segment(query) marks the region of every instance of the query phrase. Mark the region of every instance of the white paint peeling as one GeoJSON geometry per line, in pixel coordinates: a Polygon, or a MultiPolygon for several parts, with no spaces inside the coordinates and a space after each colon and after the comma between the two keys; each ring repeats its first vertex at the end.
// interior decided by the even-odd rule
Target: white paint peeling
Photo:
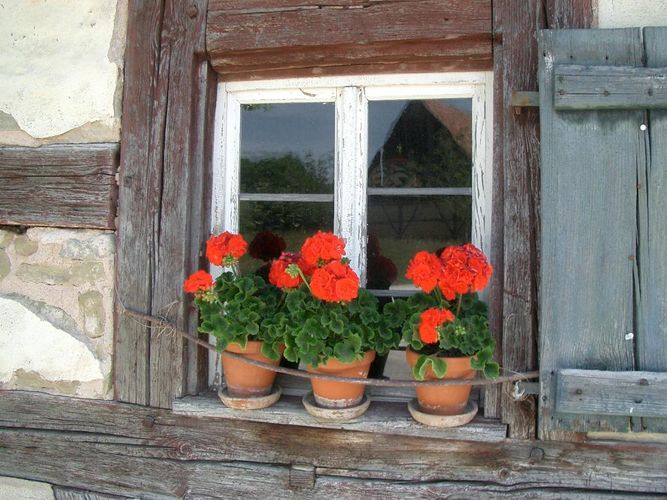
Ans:
{"type": "Polygon", "coordinates": [[[118,120],[114,115],[114,100],[119,74],[119,67],[109,60],[108,56],[113,36],[116,2],[107,0],[61,0],[57,2],[41,1],[4,0],[0,5],[0,110],[12,116],[21,129],[36,138],[56,136],[91,122],[99,122],[111,128],[117,126],[118,120]]]}

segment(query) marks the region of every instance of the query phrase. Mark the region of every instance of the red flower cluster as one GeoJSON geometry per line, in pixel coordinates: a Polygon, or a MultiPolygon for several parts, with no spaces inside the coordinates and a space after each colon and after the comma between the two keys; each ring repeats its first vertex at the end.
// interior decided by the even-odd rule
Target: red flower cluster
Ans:
{"type": "Polygon", "coordinates": [[[270,231],[262,231],[257,233],[249,245],[248,250],[249,255],[256,259],[262,260],[266,262],[279,257],[286,248],[286,244],[283,238],[270,231]]]}
{"type": "Polygon", "coordinates": [[[269,279],[270,283],[279,288],[295,288],[300,285],[303,281],[300,275],[292,276],[287,272],[287,268],[292,264],[297,264],[298,266],[301,259],[299,254],[284,252],[280,256],[280,258],[273,261],[269,274],[269,279]]]}
{"type": "Polygon", "coordinates": [[[487,284],[492,272],[492,267],[488,262],[484,254],[471,243],[463,245],[446,247],[439,256],[423,251],[417,253],[408,266],[406,276],[414,282],[417,286],[429,294],[437,285],[445,298],[450,301],[455,299],[456,295],[482,290],[487,284]]]}
{"type": "Polygon", "coordinates": [[[406,277],[411,280],[417,287],[421,288],[424,292],[429,293],[433,290],[442,278],[442,264],[436,255],[425,251],[420,251],[413,257],[408,266],[406,273],[406,277]]]}
{"type": "Polygon", "coordinates": [[[437,343],[439,336],[437,330],[440,326],[446,322],[454,320],[454,316],[450,310],[431,308],[426,310],[421,314],[420,318],[419,333],[421,341],[427,344],[437,343]]]}
{"type": "Polygon", "coordinates": [[[247,244],[243,237],[239,234],[225,232],[217,236],[213,236],[207,241],[206,250],[206,256],[211,263],[218,266],[224,265],[228,265],[241,258],[247,252],[247,244]]]}
{"type": "Polygon", "coordinates": [[[344,264],[339,261],[333,261],[314,271],[310,283],[311,291],[314,296],[322,300],[332,302],[348,301],[352,300],[358,296],[359,284],[359,279],[356,273],[352,270],[348,264],[344,264]]]}
{"type": "Polygon", "coordinates": [[[453,300],[457,294],[462,294],[479,291],[485,288],[492,273],[492,267],[488,262],[484,254],[472,244],[468,243],[462,246],[445,248],[439,257],[443,264],[443,277],[439,284],[440,289],[447,300],[453,300]]]}
{"type": "Polygon", "coordinates": [[[213,280],[211,276],[207,271],[199,270],[189,276],[184,283],[184,291],[187,293],[194,293],[207,290],[211,288],[213,284],[213,280]]]}
{"type": "Polygon", "coordinates": [[[332,261],[341,259],[345,254],[345,243],[343,239],[334,235],[333,233],[326,233],[319,231],[314,235],[306,239],[301,249],[301,255],[306,264],[313,267],[317,266],[320,267],[332,261]]]}

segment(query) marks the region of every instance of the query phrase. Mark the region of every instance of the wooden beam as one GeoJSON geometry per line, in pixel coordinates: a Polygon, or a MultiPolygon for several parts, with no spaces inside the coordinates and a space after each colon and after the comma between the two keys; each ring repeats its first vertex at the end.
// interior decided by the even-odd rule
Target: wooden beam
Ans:
{"type": "MultiPolygon", "coordinates": [[[[186,276],[199,267],[201,248],[208,232],[211,141],[215,90],[215,78],[205,58],[205,35],[206,0],[185,3],[169,0],[165,2],[132,3],[130,9],[125,77],[117,268],[117,287],[120,304],[132,309],[168,318],[182,328],[196,329],[196,320],[181,289],[186,276]]],[[[120,314],[116,323],[114,374],[115,397],[123,401],[169,407],[174,397],[184,393],[197,393],[206,383],[206,352],[194,344],[139,323],[120,314]]]]}
{"type": "Polygon", "coordinates": [[[556,65],[554,69],[554,109],[559,110],[593,110],[616,109],[667,109],[667,68],[656,68],[611,66],[556,65]]]}
{"type": "MultiPolygon", "coordinates": [[[[502,243],[503,258],[496,261],[496,273],[503,278],[501,283],[492,284],[490,309],[492,324],[502,324],[502,338],[499,349],[504,368],[520,371],[534,369],[537,362],[537,278],[539,274],[538,242],[540,233],[539,216],[539,114],[536,108],[527,108],[518,113],[512,107],[512,93],[520,91],[537,91],[537,31],[547,26],[558,28],[590,27],[594,21],[592,0],[495,0],[493,6],[495,95],[494,106],[494,199],[500,198],[501,208],[498,201],[494,201],[494,242],[498,247],[502,243]]],[[[512,400],[510,387],[503,387],[501,398],[501,414],[504,422],[509,424],[509,435],[514,437],[533,438],[536,431],[536,405],[533,397],[519,402],[512,400]]],[[[487,391],[487,406],[492,407],[497,398],[493,391],[487,391]]]]}
{"type": "Polygon", "coordinates": [[[0,182],[2,189],[0,200],[0,224],[107,229],[115,229],[117,191],[116,176],[119,161],[118,144],[68,144],[44,146],[36,148],[20,147],[0,147],[0,182]]]}
{"type": "Polygon", "coordinates": [[[210,1],[207,25],[207,49],[213,66],[225,80],[389,72],[418,72],[450,70],[484,70],[491,68],[491,0],[419,0],[408,2],[398,2],[386,0],[325,2],[315,5],[311,2],[243,1],[210,1]]]}
{"type": "Polygon", "coordinates": [[[266,496],[274,499],[299,495],[357,498],[363,490],[381,498],[394,494],[435,496],[483,494],[531,497],[542,492],[556,498],[564,495],[667,494],[667,444],[611,443],[582,444],[512,440],[490,443],[399,436],[229,420],[224,418],[198,418],[175,415],[172,411],[106,401],[84,400],[26,392],[0,391],[0,474],[45,481],[61,487],[130,496],[266,496]]]}
{"type": "Polygon", "coordinates": [[[555,412],[600,415],[618,415],[632,417],[665,417],[667,413],[667,373],[634,371],[622,372],[591,370],[566,369],[557,371],[556,376],[557,389],[556,393],[555,412]]]}

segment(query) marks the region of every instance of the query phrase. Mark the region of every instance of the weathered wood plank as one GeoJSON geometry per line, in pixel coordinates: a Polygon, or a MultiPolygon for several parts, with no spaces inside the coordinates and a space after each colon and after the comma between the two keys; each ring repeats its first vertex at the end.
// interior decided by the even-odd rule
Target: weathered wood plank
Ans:
{"type": "Polygon", "coordinates": [[[290,489],[290,464],[314,468],[317,481],[327,478],[329,493],[335,481],[353,486],[359,480],[369,485],[368,492],[390,492],[387,482],[414,486],[418,495],[443,482],[442,496],[447,493],[447,483],[459,482],[476,487],[493,486],[500,492],[542,489],[564,493],[573,490],[618,494],[634,492],[667,494],[667,446],[663,444],[607,443],[586,444],[508,440],[492,443],[410,437],[229,420],[225,418],[197,418],[177,415],[168,410],[104,401],[84,400],[33,393],[2,391],[0,397],[0,474],[43,480],[62,487],[90,490],[107,494],[161,496],[209,495],[244,496],[272,488],[270,497],[296,496],[290,489]]]}
{"type": "MultiPolygon", "coordinates": [[[[667,110],[651,110],[648,115],[648,127],[643,136],[649,143],[648,148],[650,161],[647,165],[647,169],[638,176],[639,188],[639,273],[637,352],[638,369],[643,370],[667,372],[667,263],[665,256],[667,245],[667,110]]],[[[647,67],[667,67],[667,28],[644,28],[644,39],[647,67]]],[[[645,430],[656,432],[667,432],[667,414],[661,419],[642,419],[642,425],[645,430]]]]}
{"type": "Polygon", "coordinates": [[[263,77],[346,74],[388,71],[434,71],[440,66],[455,70],[489,69],[491,65],[491,2],[487,0],[460,2],[452,0],[420,0],[409,2],[377,1],[359,1],[330,2],[313,5],[308,2],[239,2],[223,1],[210,3],[207,23],[207,48],[214,67],[226,80],[263,77]]]}
{"type": "MultiPolygon", "coordinates": [[[[525,109],[518,115],[511,106],[511,95],[516,90],[528,91],[537,89],[537,46],[535,42],[536,31],[544,24],[542,1],[503,0],[498,6],[502,10],[503,56],[503,109],[499,111],[504,121],[503,127],[504,227],[504,260],[502,365],[507,369],[521,372],[535,369],[537,352],[537,283],[538,261],[536,242],[539,234],[538,219],[538,187],[539,161],[538,112],[534,109],[525,109]]],[[[511,386],[505,385],[502,392],[502,421],[509,424],[509,437],[529,439],[536,435],[536,406],[533,396],[518,402],[511,397],[511,386]]]]}
{"type": "Polygon", "coordinates": [[[667,417],[667,373],[636,371],[616,372],[593,370],[577,370],[567,369],[556,371],[557,389],[555,407],[555,412],[601,415],[613,415],[647,417],[667,417]]]}
{"type": "Polygon", "coordinates": [[[597,111],[555,112],[553,108],[554,66],[563,63],[586,65],[641,65],[642,48],[639,30],[552,30],[541,32],[540,81],[540,106],[542,149],[541,183],[542,208],[540,333],[541,341],[540,374],[541,392],[540,433],[545,439],[553,430],[629,430],[629,419],[624,417],[571,416],[554,412],[556,369],[566,368],[621,371],[634,369],[634,349],[632,336],[625,336],[633,330],[633,271],[636,248],[637,170],[645,164],[645,152],[638,138],[644,113],[637,111],[597,111]]]}
{"type": "Polygon", "coordinates": [[[70,144],[45,146],[37,148],[19,147],[0,147],[0,182],[3,186],[0,201],[0,224],[108,229],[115,229],[117,190],[115,176],[119,165],[118,144],[70,144]]]}
{"type": "Polygon", "coordinates": [[[102,494],[90,491],[54,486],[53,489],[54,500],[115,500],[125,498],[116,495],[102,494]]]}
{"type": "Polygon", "coordinates": [[[597,25],[597,21],[596,17],[597,7],[594,0],[547,0],[544,2],[546,10],[546,27],[550,29],[561,29],[590,28],[597,25]]]}
{"type": "MultiPolygon", "coordinates": [[[[124,106],[130,111],[123,116],[123,164],[120,213],[124,222],[119,231],[118,288],[121,303],[127,307],[167,318],[182,328],[196,328],[196,320],[182,291],[182,283],[186,276],[199,266],[200,254],[208,227],[212,122],[215,80],[205,57],[205,28],[206,0],[186,4],[169,0],[165,3],[133,4],[130,15],[130,34],[124,106]]],[[[206,383],[206,355],[202,349],[175,336],[137,324],[135,320],[119,316],[115,360],[116,369],[115,382],[117,399],[168,408],[175,395],[199,391],[206,383]]]]}
{"type": "MultiPolygon", "coordinates": [[[[124,84],[122,126],[116,273],[116,288],[118,300],[123,306],[139,311],[151,313],[152,274],[155,264],[153,234],[156,223],[152,215],[159,211],[159,197],[155,180],[159,176],[151,166],[153,153],[162,149],[161,137],[152,135],[151,131],[156,120],[153,111],[155,104],[152,97],[156,94],[157,81],[156,76],[159,66],[160,35],[164,8],[163,1],[133,5],[129,12],[124,84]]],[[[149,329],[132,318],[116,313],[114,339],[114,396],[117,400],[148,405],[150,398],[149,342],[150,336],[149,329]]]]}
{"type": "Polygon", "coordinates": [[[554,109],[559,110],[645,109],[667,109],[667,68],[655,68],[612,66],[586,66],[561,64],[555,66],[554,73],[555,82],[554,97],[554,109]]]}
{"type": "MultiPolygon", "coordinates": [[[[493,155],[491,247],[491,259],[494,270],[488,286],[487,302],[490,328],[496,343],[494,358],[502,362],[504,263],[504,125],[505,118],[503,78],[504,56],[501,36],[493,36],[493,70],[494,74],[493,105],[493,155]]],[[[483,390],[484,402],[484,416],[491,418],[499,418],[501,414],[501,385],[489,386],[483,390]]],[[[494,3],[493,8],[493,33],[502,33],[502,25],[503,11],[500,7],[500,3],[494,3]]]]}
{"type": "Polygon", "coordinates": [[[417,423],[413,420],[408,411],[406,402],[372,402],[368,410],[363,416],[347,422],[335,422],[319,420],[313,417],[305,411],[300,397],[283,395],[276,404],[261,411],[251,410],[246,411],[229,409],[223,405],[217,395],[209,393],[201,396],[191,396],[176,400],[173,406],[174,413],[184,415],[204,417],[221,417],[233,420],[244,420],[277,424],[368,432],[382,434],[429,437],[473,441],[496,442],[504,440],[506,436],[507,426],[496,421],[478,417],[466,426],[448,429],[430,428],[417,423]]]}

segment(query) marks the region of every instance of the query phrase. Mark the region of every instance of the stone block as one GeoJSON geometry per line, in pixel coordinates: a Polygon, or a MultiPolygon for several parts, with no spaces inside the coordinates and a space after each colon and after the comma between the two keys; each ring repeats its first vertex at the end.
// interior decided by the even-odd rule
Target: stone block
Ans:
{"type": "Polygon", "coordinates": [[[100,337],[104,334],[105,318],[105,313],[102,294],[97,291],[90,291],[79,295],[78,302],[84,321],[84,330],[87,336],[94,338],[100,337]]]}
{"type": "Polygon", "coordinates": [[[6,248],[11,244],[13,240],[15,235],[12,231],[8,231],[0,229],[0,249],[6,248]]]}
{"type": "Polygon", "coordinates": [[[9,273],[11,269],[11,263],[7,254],[4,250],[0,250],[0,280],[4,279],[9,273]]]}
{"type": "Polygon", "coordinates": [[[65,242],[59,256],[75,260],[91,260],[112,255],[115,247],[113,234],[103,234],[90,239],[85,240],[77,239],[70,239],[65,242]]]}
{"type": "Polygon", "coordinates": [[[70,271],[67,269],[59,266],[44,264],[30,264],[22,263],[19,267],[16,273],[17,277],[24,281],[32,283],[43,283],[51,285],[55,285],[67,283],[70,278],[70,271]]]}
{"type": "Polygon", "coordinates": [[[38,243],[36,241],[32,240],[25,235],[20,235],[15,238],[14,243],[14,249],[17,254],[21,256],[29,256],[33,254],[37,251],[38,247],[38,243]]]}

